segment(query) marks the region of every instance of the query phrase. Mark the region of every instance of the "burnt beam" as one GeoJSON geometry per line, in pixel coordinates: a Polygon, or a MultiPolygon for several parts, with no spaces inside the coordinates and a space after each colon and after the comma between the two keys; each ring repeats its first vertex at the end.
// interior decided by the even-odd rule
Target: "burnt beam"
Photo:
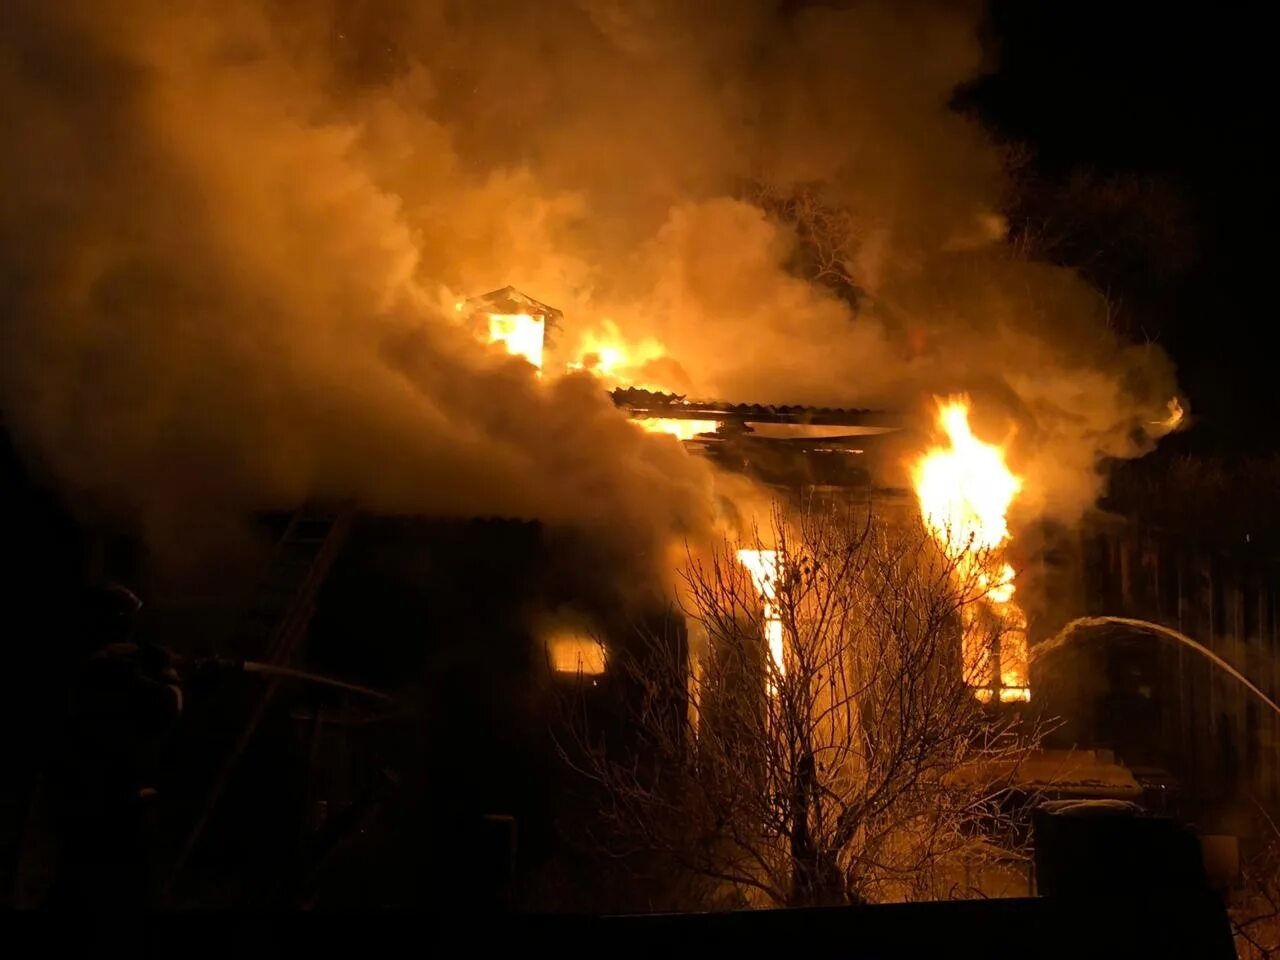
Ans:
{"type": "Polygon", "coordinates": [[[815,425],[894,427],[901,425],[901,417],[888,411],[857,408],[834,408],[799,405],[771,405],[691,400],[682,395],[656,392],[633,388],[620,388],[610,392],[615,405],[636,416],[687,419],[815,425]]]}

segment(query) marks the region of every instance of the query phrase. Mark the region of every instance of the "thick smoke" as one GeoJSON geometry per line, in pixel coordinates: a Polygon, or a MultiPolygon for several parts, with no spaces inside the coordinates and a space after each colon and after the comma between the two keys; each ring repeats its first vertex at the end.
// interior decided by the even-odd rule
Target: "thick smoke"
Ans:
{"type": "Polygon", "coordinates": [[[1167,362],[1156,352],[1122,348],[1105,326],[1102,300],[1069,272],[1019,261],[1003,241],[999,157],[974,125],[946,109],[953,89],[979,68],[974,14],[946,5],[587,0],[557,3],[386,0],[13,3],[0,46],[0,94],[8,135],[0,153],[4,404],[9,427],[33,457],[85,503],[128,513],[162,541],[194,503],[237,509],[348,495],[378,509],[531,516],[608,533],[630,553],[654,557],[670,535],[705,529],[712,521],[712,477],[670,440],[633,430],[588,376],[535,378],[528,368],[477,344],[453,320],[452,301],[509,284],[566,312],[561,348],[610,320],[630,339],[662,342],[679,385],[702,397],[922,408],[929,394],[969,389],[999,431],[1017,425],[1012,448],[1037,510],[1075,511],[1095,494],[1098,456],[1128,453],[1173,390],[1167,362]],[[797,276],[795,234],[749,198],[799,189],[850,212],[846,262],[862,292],[857,305],[797,276]]]}

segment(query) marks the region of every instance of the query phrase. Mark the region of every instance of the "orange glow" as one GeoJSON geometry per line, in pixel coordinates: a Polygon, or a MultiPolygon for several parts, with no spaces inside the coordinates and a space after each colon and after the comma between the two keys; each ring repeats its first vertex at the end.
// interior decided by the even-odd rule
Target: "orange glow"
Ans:
{"type": "MultiPolygon", "coordinates": [[[[784,647],[784,635],[783,626],[776,603],[776,589],[778,577],[778,561],[777,552],[773,550],[739,549],[736,554],[737,560],[747,571],[763,602],[762,616],[765,636],[774,666],[779,676],[785,676],[784,647]]],[[[769,688],[771,694],[776,694],[776,685],[770,679],[769,688]]]]}
{"type": "Polygon", "coordinates": [[[603,674],[606,668],[606,652],[602,643],[594,637],[579,634],[566,633],[554,635],[546,640],[546,647],[552,668],[556,673],[595,676],[603,674]]]}
{"type": "Polygon", "coordinates": [[[715,433],[719,425],[717,421],[711,420],[668,418],[642,418],[629,421],[648,432],[669,434],[682,441],[690,440],[702,433],[715,433]]]}
{"type": "Polygon", "coordinates": [[[962,659],[966,680],[972,685],[979,700],[988,703],[998,685],[1002,702],[1030,700],[1025,614],[1013,601],[1015,570],[1002,556],[1010,538],[1006,515],[1024,482],[1006,466],[1003,448],[976,438],[969,424],[969,399],[958,397],[939,401],[938,422],[947,437],[948,445],[930,448],[913,466],[912,477],[926,527],[956,567],[956,575],[965,585],[972,584],[979,594],[965,611],[962,659]],[[988,644],[986,626],[999,642],[988,644]]]}
{"type": "Polygon", "coordinates": [[[517,314],[489,313],[488,318],[488,334],[490,343],[502,343],[509,354],[523,357],[537,368],[542,369],[545,326],[544,318],[523,313],[517,314]]]}
{"type": "Polygon", "coordinates": [[[647,382],[642,367],[666,355],[666,350],[658,341],[648,338],[635,342],[628,342],[622,335],[616,323],[606,318],[597,331],[589,331],[582,336],[576,351],[576,359],[567,364],[569,371],[586,371],[604,380],[611,386],[623,386],[662,391],[663,385],[647,382]]]}

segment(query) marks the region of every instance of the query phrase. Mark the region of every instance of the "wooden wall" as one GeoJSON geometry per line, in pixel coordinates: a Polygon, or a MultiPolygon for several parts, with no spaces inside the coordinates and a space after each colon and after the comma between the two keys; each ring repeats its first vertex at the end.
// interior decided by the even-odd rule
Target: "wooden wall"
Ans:
{"type": "MultiPolygon", "coordinates": [[[[1205,657],[1179,643],[1118,631],[1102,643],[1108,649],[1090,661],[1106,672],[1099,709],[1116,715],[1096,726],[1124,743],[1115,744],[1128,764],[1162,766],[1179,777],[1183,793],[1207,807],[1240,815],[1257,802],[1272,811],[1280,810],[1280,717],[1227,672],[1212,666],[1205,657]],[[1125,715],[1136,722],[1143,716],[1131,704],[1149,699],[1148,729],[1124,729],[1125,715]]],[[[1233,550],[1194,548],[1127,525],[1098,523],[1082,533],[1079,569],[1083,613],[1146,619],[1174,629],[1203,644],[1239,670],[1273,699],[1280,700],[1280,559],[1246,543],[1233,550]]]]}

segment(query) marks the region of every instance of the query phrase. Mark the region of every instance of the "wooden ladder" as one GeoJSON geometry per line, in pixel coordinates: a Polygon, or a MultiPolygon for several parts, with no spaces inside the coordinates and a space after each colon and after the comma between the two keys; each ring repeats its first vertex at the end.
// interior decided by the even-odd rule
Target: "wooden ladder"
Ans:
{"type": "MultiPolygon", "coordinates": [[[[289,666],[306,634],[320,590],[348,537],[354,516],[354,506],[345,504],[330,508],[310,506],[295,512],[277,546],[276,554],[265,580],[257,589],[241,617],[231,641],[229,652],[240,658],[257,660],[278,666],[289,666]]],[[[277,690],[280,678],[268,678],[250,705],[246,723],[226,757],[195,820],[174,861],[164,886],[163,897],[168,900],[189,858],[198,845],[236,766],[252,739],[277,690]]]]}

